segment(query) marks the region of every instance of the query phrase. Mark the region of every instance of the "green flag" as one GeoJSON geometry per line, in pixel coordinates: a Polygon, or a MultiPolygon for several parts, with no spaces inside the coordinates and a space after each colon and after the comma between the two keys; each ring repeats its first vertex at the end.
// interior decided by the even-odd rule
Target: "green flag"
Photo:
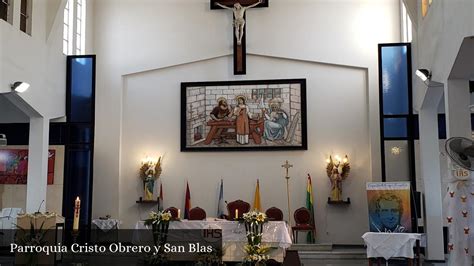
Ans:
{"type": "MultiPolygon", "coordinates": [[[[311,219],[310,224],[314,226],[315,226],[314,215],[314,202],[312,186],[311,177],[308,173],[307,186],[307,188],[306,207],[309,211],[311,215],[311,219]]],[[[312,243],[316,242],[315,241],[315,235],[313,235],[313,232],[308,232],[307,237],[307,242],[312,243]]]]}

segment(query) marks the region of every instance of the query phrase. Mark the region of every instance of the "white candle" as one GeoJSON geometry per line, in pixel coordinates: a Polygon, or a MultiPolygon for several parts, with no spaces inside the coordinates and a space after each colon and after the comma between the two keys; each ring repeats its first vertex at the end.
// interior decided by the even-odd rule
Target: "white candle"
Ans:
{"type": "Polygon", "coordinates": [[[180,219],[180,218],[181,214],[180,216],[181,212],[179,208],[178,211],[177,218],[180,219]]]}
{"type": "Polygon", "coordinates": [[[235,219],[238,219],[238,209],[236,209],[235,212],[235,219]]]}
{"type": "Polygon", "coordinates": [[[75,201],[74,214],[73,226],[73,230],[75,231],[79,230],[79,224],[80,208],[80,204],[81,202],[78,196],[75,201]]]}

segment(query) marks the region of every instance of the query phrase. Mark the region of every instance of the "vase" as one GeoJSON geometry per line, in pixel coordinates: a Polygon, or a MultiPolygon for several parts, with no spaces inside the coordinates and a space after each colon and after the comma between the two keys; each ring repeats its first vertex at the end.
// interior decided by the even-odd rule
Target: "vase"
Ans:
{"type": "Polygon", "coordinates": [[[145,201],[149,201],[153,200],[153,196],[154,186],[155,180],[151,179],[144,181],[144,199],[145,201]]]}

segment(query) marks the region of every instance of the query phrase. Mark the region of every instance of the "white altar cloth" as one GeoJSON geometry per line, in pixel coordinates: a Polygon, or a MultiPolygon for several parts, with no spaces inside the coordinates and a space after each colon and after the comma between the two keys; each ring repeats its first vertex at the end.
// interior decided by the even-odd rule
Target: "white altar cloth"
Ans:
{"type": "MultiPolygon", "coordinates": [[[[229,221],[221,219],[210,218],[200,221],[190,221],[188,220],[174,221],[170,223],[169,229],[222,229],[222,242],[224,250],[223,261],[242,261],[245,256],[245,253],[243,247],[247,241],[246,237],[245,224],[234,221],[229,221]]],[[[263,230],[262,243],[273,248],[269,251],[268,255],[272,258],[279,262],[283,262],[286,253],[286,249],[290,247],[292,243],[289,226],[283,221],[270,221],[264,225],[263,230]]],[[[149,229],[146,225],[145,227],[143,220],[136,223],[135,229],[149,229]]],[[[140,234],[135,234],[133,242],[138,243],[140,239],[135,238],[140,234]]]]}
{"type": "Polygon", "coordinates": [[[375,258],[382,257],[387,260],[391,258],[400,257],[414,259],[414,253],[413,248],[417,240],[421,240],[423,234],[411,233],[387,233],[367,232],[362,236],[367,246],[367,258],[375,258]]]}
{"type": "MultiPolygon", "coordinates": [[[[222,229],[223,243],[230,242],[246,242],[245,224],[234,221],[220,220],[222,219],[207,218],[209,219],[200,221],[192,220],[194,221],[186,220],[174,221],[170,223],[169,229],[222,229]]],[[[263,233],[262,242],[285,249],[289,248],[292,243],[289,226],[283,221],[270,221],[263,226],[263,233]]],[[[136,223],[135,229],[149,229],[146,225],[145,227],[143,220],[136,223]]]]}

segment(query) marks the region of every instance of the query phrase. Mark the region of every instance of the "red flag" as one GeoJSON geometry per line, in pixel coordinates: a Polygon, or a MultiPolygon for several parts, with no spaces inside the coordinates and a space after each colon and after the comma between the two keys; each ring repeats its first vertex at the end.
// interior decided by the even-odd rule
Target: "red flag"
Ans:
{"type": "Polygon", "coordinates": [[[184,215],[184,219],[188,219],[189,217],[189,211],[191,208],[191,199],[189,187],[189,186],[188,182],[187,185],[185,199],[185,204],[184,215]]]}

